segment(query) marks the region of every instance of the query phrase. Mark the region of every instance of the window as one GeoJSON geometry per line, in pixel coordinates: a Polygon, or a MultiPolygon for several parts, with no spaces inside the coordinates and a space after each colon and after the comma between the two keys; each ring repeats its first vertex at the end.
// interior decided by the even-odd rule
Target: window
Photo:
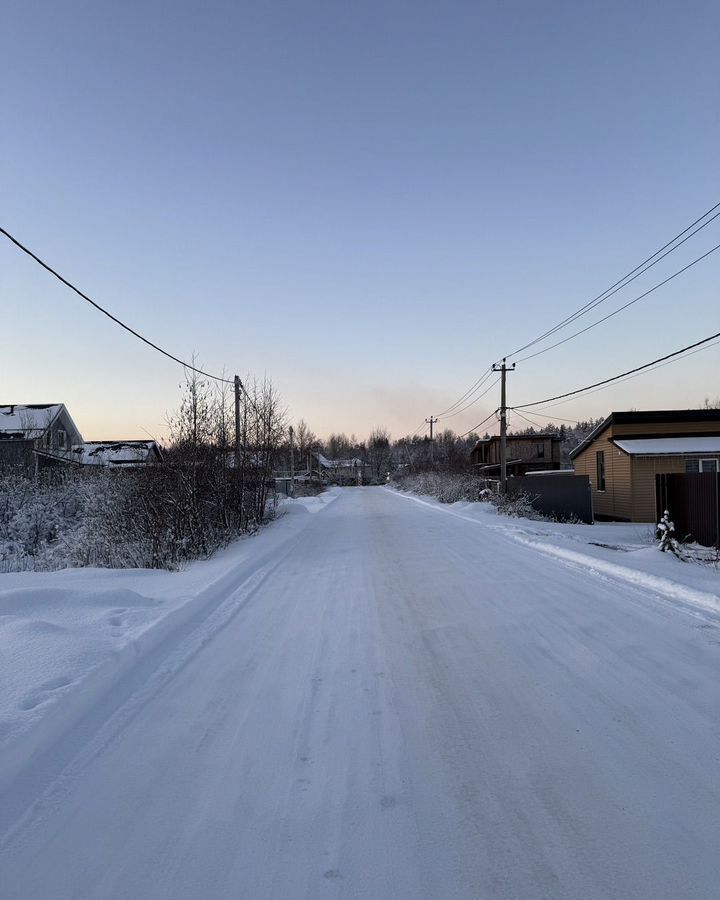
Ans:
{"type": "Polygon", "coordinates": [[[536,454],[538,458],[544,458],[545,454],[545,447],[544,443],[536,444],[536,454]]]}
{"type": "Polygon", "coordinates": [[[598,451],[596,454],[597,478],[597,491],[605,491],[606,488],[605,479],[604,451],[598,451]]]}
{"type": "Polygon", "coordinates": [[[686,473],[713,473],[718,472],[719,468],[717,459],[704,459],[693,458],[685,460],[685,469],[686,473]]]}
{"type": "Polygon", "coordinates": [[[57,448],[61,449],[66,449],[66,432],[62,429],[58,429],[56,435],[57,448]]]}

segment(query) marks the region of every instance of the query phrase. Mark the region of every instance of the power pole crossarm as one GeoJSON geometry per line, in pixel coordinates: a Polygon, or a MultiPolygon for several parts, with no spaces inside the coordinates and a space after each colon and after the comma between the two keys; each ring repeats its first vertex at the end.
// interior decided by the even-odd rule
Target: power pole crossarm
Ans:
{"type": "Polygon", "coordinates": [[[504,357],[501,365],[493,364],[492,370],[501,372],[501,394],[500,417],[500,483],[501,493],[505,495],[507,488],[507,443],[506,439],[507,431],[506,373],[515,370],[515,364],[508,368],[506,365],[506,360],[504,357]]]}

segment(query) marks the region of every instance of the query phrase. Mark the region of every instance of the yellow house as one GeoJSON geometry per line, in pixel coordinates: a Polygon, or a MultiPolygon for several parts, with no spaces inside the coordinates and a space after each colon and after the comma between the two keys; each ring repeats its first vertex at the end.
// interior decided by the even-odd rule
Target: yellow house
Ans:
{"type": "Polygon", "coordinates": [[[576,474],[590,476],[594,514],[596,518],[644,522],[653,522],[656,516],[655,495],[655,475],[659,473],[674,473],[720,471],[720,410],[697,409],[693,410],[637,411],[613,412],[570,454],[576,474]]]}

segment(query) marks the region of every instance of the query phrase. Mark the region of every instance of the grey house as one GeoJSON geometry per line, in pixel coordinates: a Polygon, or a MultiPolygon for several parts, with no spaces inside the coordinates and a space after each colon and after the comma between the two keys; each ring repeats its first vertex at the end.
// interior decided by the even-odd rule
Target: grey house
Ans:
{"type": "Polygon", "coordinates": [[[0,406],[0,465],[19,466],[32,473],[37,473],[44,465],[42,452],[62,454],[69,452],[72,447],[83,443],[83,438],[67,410],[64,404],[38,404],[28,405],[13,404],[0,406]]]}

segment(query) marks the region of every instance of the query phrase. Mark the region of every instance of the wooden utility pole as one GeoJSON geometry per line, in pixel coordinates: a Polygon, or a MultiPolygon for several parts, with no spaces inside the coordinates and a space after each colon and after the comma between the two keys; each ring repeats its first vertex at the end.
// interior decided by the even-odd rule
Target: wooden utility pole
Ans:
{"type": "Polygon", "coordinates": [[[294,457],[294,429],[292,425],[289,427],[290,445],[290,458],[291,480],[291,485],[290,496],[294,498],[295,494],[295,480],[294,457]]]}
{"type": "Polygon", "coordinates": [[[234,463],[236,473],[240,471],[240,443],[241,439],[240,418],[240,394],[241,384],[239,376],[235,374],[234,379],[235,422],[235,446],[234,463]]]}
{"type": "Polygon", "coordinates": [[[505,495],[507,488],[507,458],[506,437],[507,425],[506,384],[506,372],[515,370],[515,362],[509,369],[506,365],[506,360],[504,357],[501,365],[493,364],[492,371],[501,371],[501,394],[500,417],[500,485],[501,493],[505,495]]]}
{"type": "Polygon", "coordinates": [[[425,422],[429,424],[430,426],[431,461],[431,465],[434,465],[434,454],[433,431],[433,425],[438,422],[438,418],[431,416],[428,420],[426,417],[425,422]]]}

